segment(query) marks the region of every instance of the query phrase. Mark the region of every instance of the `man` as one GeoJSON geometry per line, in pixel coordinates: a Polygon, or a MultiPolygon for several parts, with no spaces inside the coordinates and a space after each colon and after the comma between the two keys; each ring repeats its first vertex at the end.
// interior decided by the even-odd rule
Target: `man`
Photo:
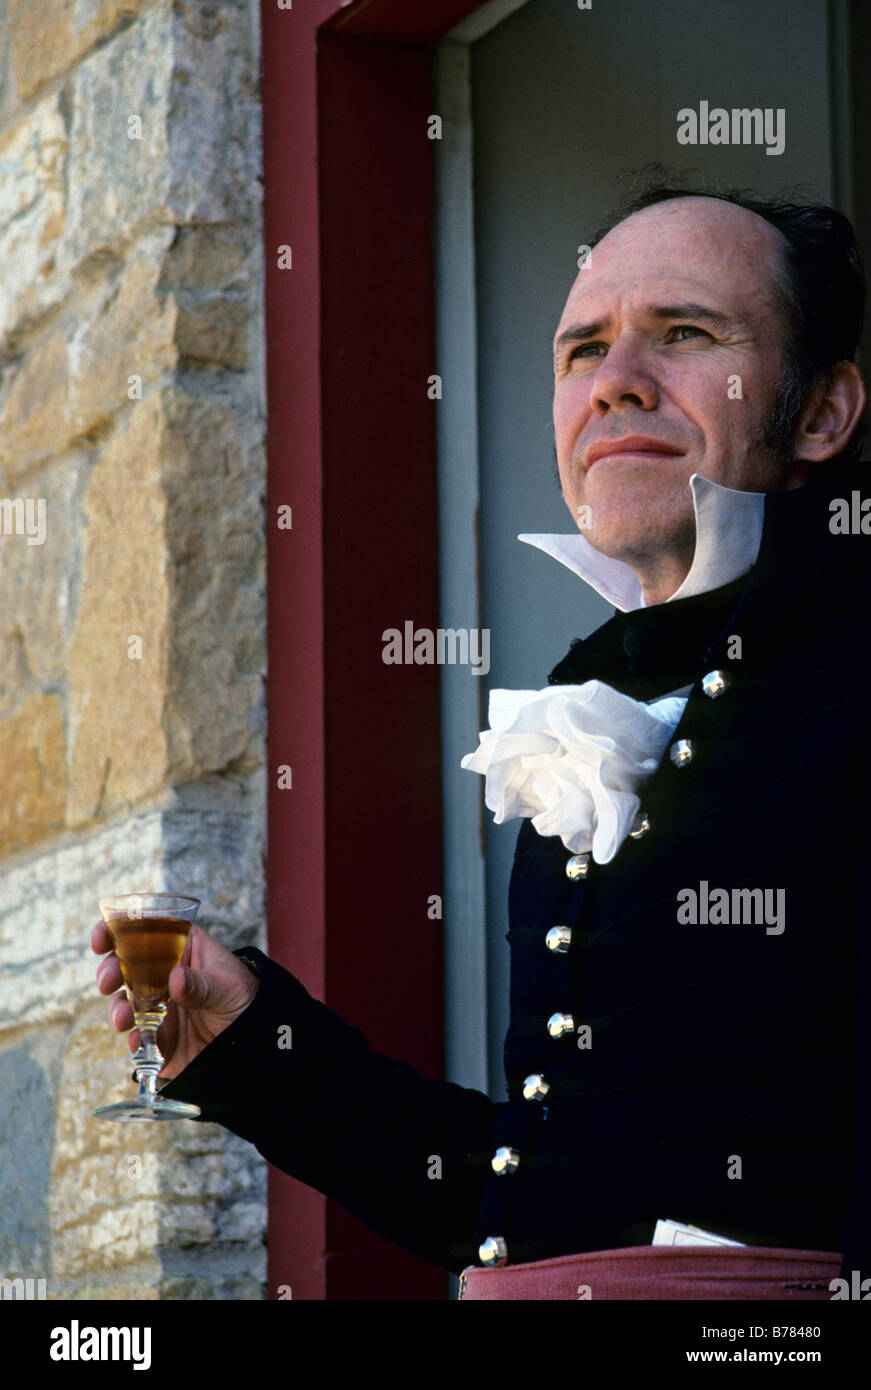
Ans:
{"type": "MultiPolygon", "coordinates": [[[[866,394],[854,360],[862,313],[863,277],[848,222],[830,209],[791,209],[660,188],[599,236],[572,289],[556,333],[554,411],[558,467],[565,501],[583,534],[535,539],[605,592],[622,612],[571,651],[550,676],[552,686],[600,681],[638,703],[677,693],[687,700],[669,750],[641,789],[642,810],[608,862],[599,863],[522,822],[510,887],[511,1021],[505,1049],[508,1101],[422,1077],[408,1064],[372,1053],[361,1034],[310,997],[298,981],[255,949],[230,954],[197,929],[170,986],[176,1006],[162,1031],[167,1094],[199,1103],[203,1114],[250,1140],[270,1162],[328,1195],[399,1245],[456,1272],[472,1266],[472,1297],[641,1297],[725,1297],[710,1262],[692,1285],[700,1251],[650,1246],[657,1219],[679,1218],[733,1243],[715,1249],[745,1279],[746,1297],[828,1297],[831,1274],[871,1276],[868,988],[871,951],[862,796],[868,778],[866,537],[831,526],[863,484],[857,451],[866,394]],[[777,902],[778,913],[743,917],[708,911],[717,889],[729,906],[777,902]],[[546,1270],[550,1292],[530,1292],[536,1270],[546,1270]],[[293,1048],[276,1047],[279,1026],[291,1024],[293,1048]]],[[[101,993],[118,990],[120,971],[113,954],[97,970],[101,993]]],[[[131,1028],[130,1006],[117,994],[109,1009],[114,1027],[131,1028]]],[[[110,951],[105,928],[94,928],[93,949],[110,951]]]]}

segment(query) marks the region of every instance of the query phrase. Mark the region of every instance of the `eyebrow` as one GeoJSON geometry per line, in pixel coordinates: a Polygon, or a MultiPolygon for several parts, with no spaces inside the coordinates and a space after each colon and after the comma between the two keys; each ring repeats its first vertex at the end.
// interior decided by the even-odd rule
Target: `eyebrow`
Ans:
{"type": "MultiPolygon", "coordinates": [[[[650,306],[646,311],[650,317],[663,320],[684,319],[706,322],[721,328],[732,326],[735,322],[728,315],[692,301],[677,304],[650,306]]],[[[587,323],[580,323],[573,325],[560,334],[554,343],[555,352],[568,343],[580,341],[600,334],[609,320],[601,319],[587,323]]]]}

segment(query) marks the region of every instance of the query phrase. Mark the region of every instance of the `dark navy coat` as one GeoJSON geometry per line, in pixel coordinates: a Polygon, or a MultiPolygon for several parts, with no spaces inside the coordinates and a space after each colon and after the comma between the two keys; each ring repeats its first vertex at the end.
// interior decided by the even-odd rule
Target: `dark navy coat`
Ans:
{"type": "Polygon", "coordinates": [[[667,753],[642,794],[649,829],[579,881],[567,877],[568,850],[522,821],[510,885],[511,1015],[504,1051],[508,1100],[422,1077],[410,1065],[372,1052],[361,1033],[313,999],[296,979],[256,950],[240,951],[258,970],[262,983],[250,1008],[165,1089],[252,1142],[271,1163],[326,1194],[398,1245],[455,1272],[476,1262],[485,1238],[502,1237],[510,1263],[650,1242],[657,1217],[686,1221],[748,1244],[843,1252],[843,1273],[871,1277],[871,906],[869,863],[869,535],[833,533],[830,501],[862,490],[865,465],[837,465],[819,483],[767,496],[760,556],[750,575],[714,592],[615,617],[571,651],[550,676],[552,684],[601,679],[640,700],[692,686],[674,741],[691,745],[682,766],[667,753]],[[680,922],[685,895],[744,888],[782,892],[782,932],[769,921],[680,922]],[[499,1147],[515,1151],[516,1169],[496,1175],[490,1163],[499,1147]],[[714,699],[704,693],[703,677],[724,671],[727,688],[714,699]],[[559,952],[545,942],[554,925],[570,929],[559,952]],[[293,1049],[276,1048],[277,1028],[293,1027],[293,1049]],[[572,1024],[554,1038],[547,1022],[561,1012],[572,1024]],[[442,1157],[442,1178],[431,1177],[433,1154],[442,1157]]]}

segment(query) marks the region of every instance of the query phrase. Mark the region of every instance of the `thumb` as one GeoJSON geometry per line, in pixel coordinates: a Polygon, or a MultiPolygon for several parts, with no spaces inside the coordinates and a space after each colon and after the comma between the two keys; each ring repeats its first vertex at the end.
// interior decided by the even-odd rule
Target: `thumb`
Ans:
{"type": "Polygon", "coordinates": [[[220,1002],[216,997],[220,992],[212,978],[205,972],[190,967],[179,965],[174,968],[169,978],[169,991],[171,999],[177,1004],[187,1009],[201,1009],[209,1006],[214,1007],[220,1002]]]}

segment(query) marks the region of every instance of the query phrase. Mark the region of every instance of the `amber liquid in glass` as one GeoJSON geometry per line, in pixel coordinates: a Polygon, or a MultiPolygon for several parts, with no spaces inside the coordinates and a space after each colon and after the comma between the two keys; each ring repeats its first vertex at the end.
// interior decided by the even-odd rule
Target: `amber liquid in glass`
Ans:
{"type": "Polygon", "coordinates": [[[110,929],[124,980],[131,994],[136,1012],[150,1012],[168,1001],[168,982],[171,971],[181,960],[190,927],[188,920],[169,917],[154,917],[131,919],[122,917],[112,921],[110,929]]]}
{"type": "Polygon", "coordinates": [[[132,1059],[138,1091],[134,1097],[98,1107],[93,1113],[96,1118],[119,1121],[157,1121],[201,1118],[200,1106],[162,1094],[157,1085],[166,1061],[158,1039],[168,1011],[172,1012],[168,985],[173,969],[181,963],[194,917],[201,900],[186,894],[136,892],[101,898],[98,906],[115,952],[136,1027],[128,1039],[128,1048],[136,1047],[132,1059]]]}

